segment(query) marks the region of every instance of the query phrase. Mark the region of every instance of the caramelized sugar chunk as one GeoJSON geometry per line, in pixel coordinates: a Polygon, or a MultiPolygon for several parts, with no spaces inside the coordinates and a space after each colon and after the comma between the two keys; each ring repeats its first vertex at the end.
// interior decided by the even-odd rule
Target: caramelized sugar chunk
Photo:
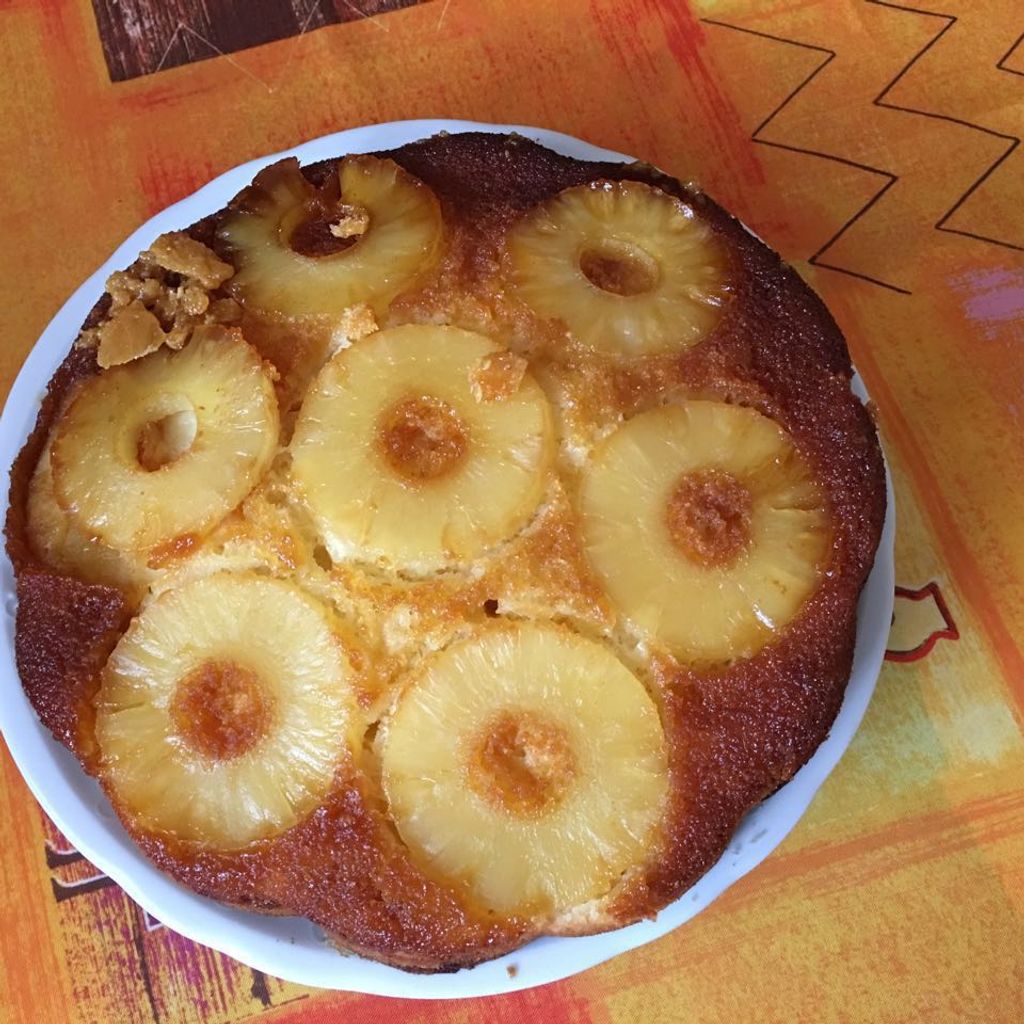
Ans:
{"type": "Polygon", "coordinates": [[[158,237],[129,270],[114,272],[105,285],[112,301],[107,316],[99,326],[81,333],[79,344],[97,345],[97,362],[102,369],[123,364],[150,354],[163,345],[180,350],[200,325],[235,323],[240,315],[237,303],[227,297],[212,298],[212,294],[234,274],[234,268],[222,261],[206,246],[182,232],[173,232],[158,237]]]}
{"type": "Polygon", "coordinates": [[[234,267],[218,258],[210,248],[192,238],[183,231],[166,233],[158,237],[143,256],[166,270],[194,280],[209,292],[216,289],[234,275],[234,267]]]}

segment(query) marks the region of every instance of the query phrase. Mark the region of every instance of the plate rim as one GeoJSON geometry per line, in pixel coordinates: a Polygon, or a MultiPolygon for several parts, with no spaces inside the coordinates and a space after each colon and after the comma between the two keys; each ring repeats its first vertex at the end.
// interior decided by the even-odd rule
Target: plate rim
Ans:
{"type": "MultiPolygon", "coordinates": [[[[883,661],[894,598],[895,497],[886,460],[887,513],[873,567],[859,598],[855,657],[841,708],[825,740],[792,779],[743,818],[721,858],[685,893],[652,919],[595,936],[541,938],[498,959],[451,974],[415,975],[328,946],[315,926],[300,918],[271,918],[225,906],[181,887],[144,858],[118,822],[97,784],[41,724],[23,691],[14,660],[13,625],[16,602],[12,568],[5,551],[0,559],[0,585],[4,610],[0,644],[0,729],[22,778],[46,813],[82,855],[115,881],[141,907],[176,932],[271,975],[302,985],[376,995],[426,999],[479,997],[522,990],[570,977],[669,933],[682,925],[770,854],[794,828],[854,737],[873,693],[883,661]]],[[[46,385],[113,270],[126,266],[163,231],[183,228],[222,207],[261,167],[289,155],[306,163],[346,153],[388,149],[444,131],[515,132],[565,154],[583,159],[628,162],[633,158],[557,131],[529,126],[446,119],[419,119],[360,126],[331,133],[230,168],[187,196],[158,212],[132,232],[64,303],[35,342],[12,385],[0,419],[0,462],[9,467],[31,429],[46,385]]],[[[0,506],[7,515],[9,480],[5,472],[0,483],[0,506]]],[[[852,388],[866,402],[867,391],[855,371],[852,388]]]]}

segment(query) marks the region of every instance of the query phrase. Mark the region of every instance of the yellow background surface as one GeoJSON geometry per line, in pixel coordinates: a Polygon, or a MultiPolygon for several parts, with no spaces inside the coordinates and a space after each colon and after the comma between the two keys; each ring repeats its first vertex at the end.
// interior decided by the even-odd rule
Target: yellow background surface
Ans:
{"type": "Polygon", "coordinates": [[[67,296],[141,222],[230,166],[322,134],[365,123],[420,117],[451,117],[541,125],[637,156],[702,185],[798,267],[831,306],[875,401],[898,493],[897,610],[888,660],[861,731],[801,823],[775,854],[685,928],[598,968],[540,990],[466,1003],[403,1002],[310,990],[264,976],[168,932],[75,854],[42,815],[5,752],[0,760],[0,1021],[9,1022],[431,1021],[716,1022],[1020,1022],[1024,1017],[1024,661],[1016,637],[1024,635],[1024,260],[1024,153],[1018,145],[1024,105],[1024,11],[1019,0],[921,0],[917,9],[853,0],[439,0],[112,84],[89,0],[0,0],[0,179],[4,243],[0,248],[0,394],[5,395],[35,339],[67,296]]]}

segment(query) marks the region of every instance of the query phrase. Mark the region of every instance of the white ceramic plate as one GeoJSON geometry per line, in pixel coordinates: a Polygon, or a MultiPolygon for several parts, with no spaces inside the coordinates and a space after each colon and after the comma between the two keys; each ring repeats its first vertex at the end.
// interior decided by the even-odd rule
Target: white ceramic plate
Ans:
{"type": "MultiPolygon", "coordinates": [[[[884,654],[894,597],[893,539],[894,519],[892,487],[888,484],[888,513],[875,564],[860,601],[855,661],[842,707],[828,738],[793,779],[744,818],[724,856],[693,888],[654,919],[597,937],[541,939],[499,960],[450,975],[413,975],[354,956],[343,956],[326,943],[320,930],[302,919],[266,917],[227,908],[184,889],[157,870],[135,847],[117,820],[96,782],[85,775],[75,759],[43,729],[21,689],[13,654],[15,595],[12,569],[6,557],[0,558],[0,590],[4,599],[0,645],[0,727],[20,771],[43,808],[73,844],[150,913],[176,931],[272,975],[307,985],[400,997],[441,998],[486,995],[528,988],[572,975],[668,933],[698,913],[731,884],[758,865],[790,832],[852,739],[870,699],[884,654]]],[[[162,212],[134,232],[72,296],[47,327],[27,359],[13,387],[0,420],[0,507],[7,509],[8,468],[33,425],[44,390],[112,271],[126,266],[161,233],[185,227],[222,207],[265,165],[290,154],[307,163],[344,154],[392,148],[443,131],[515,131],[564,154],[583,159],[625,161],[630,158],[551,131],[529,127],[422,119],[363,127],[329,135],[234,168],[162,212]]]]}

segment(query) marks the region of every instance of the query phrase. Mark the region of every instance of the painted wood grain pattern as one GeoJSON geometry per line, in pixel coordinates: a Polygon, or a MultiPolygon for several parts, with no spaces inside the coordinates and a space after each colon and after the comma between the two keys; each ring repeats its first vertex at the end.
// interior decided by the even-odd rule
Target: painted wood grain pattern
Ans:
{"type": "Polygon", "coordinates": [[[112,81],[121,81],[309,32],[330,25],[378,16],[428,0],[92,0],[104,54],[112,81]]]}
{"type": "Polygon", "coordinates": [[[129,1021],[133,1024],[161,1024],[168,1021],[189,1021],[216,1024],[306,999],[306,993],[178,935],[144,912],[117,886],[76,851],[46,815],[40,812],[43,839],[42,854],[50,874],[52,896],[62,929],[88,938],[65,951],[75,990],[87,1001],[88,1012],[97,1022],[129,1021]]]}

